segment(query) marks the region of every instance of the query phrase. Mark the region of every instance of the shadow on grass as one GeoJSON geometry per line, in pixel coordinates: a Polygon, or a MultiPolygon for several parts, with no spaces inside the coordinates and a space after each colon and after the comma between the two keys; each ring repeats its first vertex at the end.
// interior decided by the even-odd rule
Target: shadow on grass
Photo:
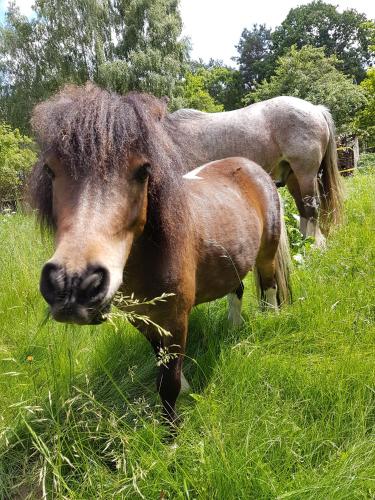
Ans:
{"type": "MultiPolygon", "coordinates": [[[[157,369],[155,358],[150,344],[137,330],[127,325],[117,331],[109,330],[106,336],[92,355],[90,383],[96,396],[102,403],[111,407],[120,414],[124,408],[124,404],[135,399],[145,398],[154,404],[158,401],[156,390],[156,383],[157,369]]],[[[226,302],[222,300],[205,305],[196,307],[190,315],[187,349],[184,365],[184,372],[194,392],[202,392],[209,382],[221,353],[222,348],[232,344],[240,337],[242,329],[230,330],[226,319],[226,302]]]]}

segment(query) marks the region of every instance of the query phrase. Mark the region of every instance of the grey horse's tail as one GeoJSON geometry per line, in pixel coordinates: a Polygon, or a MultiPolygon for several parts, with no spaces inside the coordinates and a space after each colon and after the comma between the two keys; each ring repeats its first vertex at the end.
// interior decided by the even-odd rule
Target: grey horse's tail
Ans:
{"type": "Polygon", "coordinates": [[[279,305],[287,304],[292,302],[292,293],[290,276],[292,265],[292,260],[291,260],[289,243],[285,221],[284,216],[283,201],[279,194],[280,204],[280,219],[281,225],[280,238],[276,256],[276,260],[275,277],[277,285],[277,299],[279,305]]]}
{"type": "Polygon", "coordinates": [[[318,186],[320,201],[320,215],[319,224],[324,234],[328,235],[332,225],[340,223],[342,219],[343,201],[343,188],[340,174],[338,169],[337,160],[337,151],[335,137],[335,127],[332,116],[328,109],[323,106],[319,106],[329,128],[329,140],[327,148],[321,164],[318,179],[318,186]]]}

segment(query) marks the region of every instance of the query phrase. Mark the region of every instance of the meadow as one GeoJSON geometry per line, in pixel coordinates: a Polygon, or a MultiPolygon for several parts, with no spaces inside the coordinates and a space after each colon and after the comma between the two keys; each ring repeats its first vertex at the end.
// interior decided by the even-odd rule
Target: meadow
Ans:
{"type": "Polygon", "coordinates": [[[160,408],[154,385],[156,367],[150,346],[138,332],[121,320],[98,327],[81,327],[60,325],[47,319],[45,305],[38,291],[39,272],[52,247],[49,237],[42,238],[31,215],[15,214],[0,216],[0,495],[0,499],[51,498],[88,499],[96,498],[193,499],[375,499],[375,187],[375,175],[369,170],[345,181],[347,193],[344,224],[330,236],[326,251],[308,250],[303,265],[297,265],[293,274],[294,302],[278,315],[259,312],[255,300],[250,277],[247,281],[244,312],[246,323],[240,329],[229,330],[226,320],[226,300],[221,300],[196,308],[191,315],[188,349],[184,370],[193,392],[181,397],[177,405],[183,421],[177,437],[172,443],[160,421],[160,408]]]}

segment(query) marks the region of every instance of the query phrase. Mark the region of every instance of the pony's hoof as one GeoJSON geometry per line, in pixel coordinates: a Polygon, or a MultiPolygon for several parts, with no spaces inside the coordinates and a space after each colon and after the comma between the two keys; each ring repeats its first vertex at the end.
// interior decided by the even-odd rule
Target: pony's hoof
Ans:
{"type": "Polygon", "coordinates": [[[263,306],[265,310],[270,311],[277,313],[279,313],[279,308],[277,296],[277,288],[275,287],[273,288],[269,288],[264,290],[263,293],[263,306]]]}
{"type": "Polygon", "coordinates": [[[230,328],[237,328],[245,324],[245,321],[242,315],[236,315],[228,314],[228,321],[230,328]]]}
{"type": "Polygon", "coordinates": [[[313,249],[325,250],[327,245],[326,240],[326,239],[321,233],[315,240],[312,246],[313,249]]]}

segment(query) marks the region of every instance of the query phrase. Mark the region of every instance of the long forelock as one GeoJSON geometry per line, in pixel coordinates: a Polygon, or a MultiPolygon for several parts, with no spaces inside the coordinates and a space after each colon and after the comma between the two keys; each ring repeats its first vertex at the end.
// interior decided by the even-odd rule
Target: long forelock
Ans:
{"type": "Polygon", "coordinates": [[[44,225],[53,226],[51,191],[51,182],[43,168],[43,157],[49,152],[55,153],[74,178],[87,177],[102,179],[110,175],[113,171],[123,167],[129,154],[133,151],[144,154],[151,163],[150,196],[156,211],[160,211],[161,218],[169,224],[169,217],[164,200],[170,191],[174,189],[174,197],[170,198],[173,205],[178,198],[178,193],[182,178],[183,166],[167,131],[163,128],[161,118],[166,104],[152,96],[136,93],[130,93],[124,96],[109,92],[90,83],[80,87],[73,85],[67,86],[54,96],[35,107],[32,118],[32,126],[41,150],[41,160],[32,172],[29,184],[30,203],[37,209],[39,219],[44,225]]]}
{"type": "Polygon", "coordinates": [[[91,84],[82,87],[74,86],[64,86],[63,90],[50,99],[36,106],[32,118],[32,127],[42,151],[55,153],[64,163],[74,176],[86,174],[104,175],[123,164],[126,157],[132,149],[143,150],[147,149],[139,122],[135,116],[134,109],[124,97],[101,89],[91,84]]]}

